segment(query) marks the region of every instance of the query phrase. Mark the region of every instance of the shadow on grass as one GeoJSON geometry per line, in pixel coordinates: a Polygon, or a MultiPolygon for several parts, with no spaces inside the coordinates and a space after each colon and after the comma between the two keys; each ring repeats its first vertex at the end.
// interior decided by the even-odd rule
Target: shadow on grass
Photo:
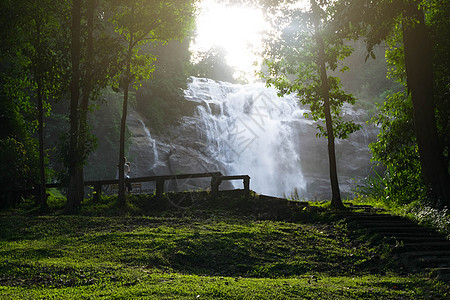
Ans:
{"type": "MultiPolygon", "coordinates": [[[[83,261],[87,264],[94,264],[98,261],[132,267],[154,268],[187,274],[244,277],[273,278],[323,274],[333,276],[339,276],[396,273],[400,272],[397,264],[387,255],[380,255],[377,247],[354,239],[348,239],[346,229],[337,225],[328,213],[312,212],[294,206],[274,208],[255,197],[246,199],[241,196],[224,195],[213,199],[206,191],[188,199],[180,193],[181,200],[187,199],[186,208],[182,208],[183,201],[177,201],[180,207],[174,208],[166,198],[158,199],[147,196],[132,196],[127,211],[118,211],[114,197],[104,198],[97,202],[87,200],[78,215],[25,216],[18,214],[0,218],[0,226],[5,229],[0,232],[0,241],[4,243],[13,242],[26,243],[27,247],[4,249],[0,250],[0,255],[18,261],[22,259],[35,261],[70,258],[76,253],[78,261],[83,261]],[[280,219],[290,222],[276,221],[280,219]]],[[[173,202],[177,195],[170,195],[173,202]]]]}

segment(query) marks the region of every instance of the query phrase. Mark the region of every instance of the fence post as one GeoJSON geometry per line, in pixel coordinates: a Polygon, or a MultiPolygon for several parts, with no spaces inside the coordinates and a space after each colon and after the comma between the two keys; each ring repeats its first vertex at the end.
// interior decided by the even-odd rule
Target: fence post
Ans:
{"type": "Polygon", "coordinates": [[[157,199],[163,198],[162,197],[164,190],[164,179],[157,179],[156,182],[156,195],[157,199]]]}
{"type": "Polygon", "coordinates": [[[221,182],[221,179],[219,174],[212,174],[211,183],[211,190],[212,194],[214,197],[218,195],[219,190],[219,186],[221,182]]]}
{"type": "Polygon", "coordinates": [[[244,194],[246,199],[248,199],[250,195],[250,177],[247,175],[246,175],[243,180],[244,186],[244,194]]]}
{"type": "Polygon", "coordinates": [[[98,201],[99,200],[101,195],[102,185],[100,184],[94,184],[94,192],[93,199],[94,201],[98,201]]]}

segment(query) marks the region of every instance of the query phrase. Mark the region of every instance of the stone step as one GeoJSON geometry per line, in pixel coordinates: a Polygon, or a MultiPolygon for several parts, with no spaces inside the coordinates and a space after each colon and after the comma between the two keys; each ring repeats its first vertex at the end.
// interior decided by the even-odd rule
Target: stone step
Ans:
{"type": "Polygon", "coordinates": [[[363,221],[351,222],[349,223],[361,227],[370,227],[368,228],[375,227],[390,227],[394,228],[405,227],[418,227],[417,224],[411,222],[399,221],[380,221],[380,222],[368,220],[367,221],[363,221]]]}
{"type": "Polygon", "coordinates": [[[418,257],[417,261],[423,263],[441,263],[445,264],[450,263],[450,256],[420,256],[422,257],[418,257]]]}
{"type": "Polygon", "coordinates": [[[429,272],[434,269],[445,268],[450,268],[450,263],[445,263],[433,262],[431,263],[426,263],[428,264],[422,263],[417,263],[418,268],[423,269],[429,272]]]}
{"type": "Polygon", "coordinates": [[[446,251],[450,251],[450,242],[421,242],[417,243],[405,243],[398,249],[402,252],[414,250],[420,251],[424,250],[425,251],[429,250],[430,251],[436,250],[437,251],[441,250],[446,251]]]}
{"type": "Polygon", "coordinates": [[[376,220],[381,219],[379,220],[388,219],[394,219],[405,220],[405,219],[399,216],[396,216],[388,214],[366,214],[352,213],[354,214],[349,214],[348,219],[349,220],[360,220],[372,219],[376,220]]]}
{"type": "Polygon", "coordinates": [[[390,233],[378,233],[379,236],[387,238],[395,238],[399,240],[405,239],[418,238],[435,238],[440,240],[441,241],[446,241],[446,239],[441,235],[437,233],[433,232],[420,232],[416,233],[412,232],[405,232],[401,233],[394,233],[396,234],[390,233]]]}
{"type": "Polygon", "coordinates": [[[384,226],[367,228],[368,231],[381,234],[388,235],[388,234],[393,235],[408,233],[417,234],[417,235],[422,234],[429,233],[433,232],[433,230],[429,228],[419,226],[415,225],[417,226],[396,227],[391,227],[387,226],[387,227],[384,226]]]}
{"type": "Polygon", "coordinates": [[[347,223],[352,224],[378,223],[380,224],[384,223],[399,223],[416,224],[410,221],[395,217],[374,217],[366,218],[358,216],[359,217],[353,217],[347,218],[347,223]]]}
{"type": "Polygon", "coordinates": [[[397,241],[405,243],[423,243],[442,242],[446,241],[441,238],[443,237],[437,236],[416,236],[412,235],[410,236],[399,237],[395,236],[387,237],[387,239],[393,241],[397,241]]]}
{"type": "Polygon", "coordinates": [[[398,259],[411,268],[417,271],[433,271],[434,276],[445,281],[450,281],[450,242],[442,235],[430,228],[420,226],[408,219],[387,214],[378,214],[367,207],[359,207],[365,209],[366,213],[357,212],[342,214],[350,228],[364,230],[375,235],[370,239],[374,242],[380,242],[395,244],[398,259]]]}
{"type": "Polygon", "coordinates": [[[450,281],[450,268],[439,268],[432,270],[432,276],[433,276],[441,280],[446,281],[450,281]]]}
{"type": "Polygon", "coordinates": [[[338,216],[341,219],[343,219],[355,217],[369,216],[374,215],[388,215],[384,213],[368,212],[360,212],[352,211],[346,210],[348,211],[338,211],[334,212],[334,215],[338,216]]]}
{"type": "Polygon", "coordinates": [[[421,251],[415,250],[417,251],[408,251],[401,254],[404,257],[410,259],[419,259],[425,257],[440,257],[444,258],[446,257],[450,257],[450,250],[419,250],[421,251]]]}
{"type": "Polygon", "coordinates": [[[358,210],[375,211],[385,211],[385,209],[381,208],[374,207],[370,205],[349,205],[348,204],[347,209],[354,210],[358,210]]]}
{"type": "Polygon", "coordinates": [[[429,256],[424,256],[426,257],[418,257],[416,261],[416,262],[419,267],[426,268],[443,268],[450,267],[450,257],[429,256]]]}

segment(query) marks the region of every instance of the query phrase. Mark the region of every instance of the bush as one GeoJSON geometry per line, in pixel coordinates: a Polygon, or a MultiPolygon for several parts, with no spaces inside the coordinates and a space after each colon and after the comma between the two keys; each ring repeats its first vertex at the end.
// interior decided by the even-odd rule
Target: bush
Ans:
{"type": "Polygon", "coordinates": [[[380,108],[380,114],[372,120],[382,127],[378,136],[378,141],[369,145],[372,152],[373,158],[379,165],[385,167],[385,171],[383,175],[376,173],[375,177],[366,179],[366,186],[361,189],[365,195],[377,198],[390,204],[404,205],[416,200],[425,199],[426,195],[426,190],[422,179],[422,175],[417,144],[415,137],[413,120],[412,115],[412,103],[406,92],[407,91],[391,94],[380,108]]]}
{"type": "Polygon", "coordinates": [[[8,192],[12,191],[32,188],[38,181],[38,166],[39,168],[36,146],[32,139],[28,139],[23,143],[12,137],[9,137],[4,139],[0,139],[0,167],[2,171],[0,175],[0,187],[2,191],[0,198],[0,208],[3,208],[8,205],[8,192]]]}
{"type": "Polygon", "coordinates": [[[444,234],[447,236],[447,239],[450,239],[450,214],[449,209],[445,208],[441,210],[437,209],[427,206],[418,205],[413,207],[410,212],[413,216],[413,218],[417,220],[419,224],[431,227],[444,234]]]}

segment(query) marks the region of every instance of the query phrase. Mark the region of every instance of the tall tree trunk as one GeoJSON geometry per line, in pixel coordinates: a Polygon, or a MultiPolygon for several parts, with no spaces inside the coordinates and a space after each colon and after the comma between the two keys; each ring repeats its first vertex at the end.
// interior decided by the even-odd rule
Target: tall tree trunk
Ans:
{"type": "Polygon", "coordinates": [[[131,34],[127,53],[126,62],[126,66],[124,84],[124,95],[122,116],[121,120],[120,135],[119,163],[119,186],[118,201],[119,205],[124,206],[126,203],[125,191],[124,168],[125,146],[125,134],[127,114],[127,106],[129,94],[129,89],[131,73],[131,65],[133,46],[133,34],[131,34]]]}
{"type": "Polygon", "coordinates": [[[78,133],[78,103],[80,95],[79,87],[80,73],[80,59],[81,45],[80,41],[81,23],[81,6],[82,0],[73,0],[72,13],[71,44],[72,75],[70,89],[71,94],[70,109],[70,115],[69,150],[68,165],[69,179],[67,197],[67,205],[66,210],[70,212],[77,208],[81,203],[80,192],[80,185],[84,184],[79,182],[79,174],[78,170],[80,167],[79,156],[78,133]]]}
{"type": "Polygon", "coordinates": [[[39,204],[42,209],[46,210],[48,207],[46,193],[45,163],[44,144],[44,125],[43,118],[44,120],[43,105],[43,90],[42,77],[41,56],[42,58],[41,24],[39,19],[35,17],[36,29],[36,43],[35,48],[37,52],[37,58],[35,64],[35,72],[37,87],[37,99],[38,117],[37,116],[38,125],[39,156],[40,183],[39,188],[39,204]]]}
{"type": "Polygon", "coordinates": [[[419,150],[420,159],[424,181],[428,189],[428,196],[435,201],[436,205],[445,205],[450,206],[450,180],[448,172],[448,166],[445,162],[442,149],[442,145],[440,145],[436,125],[435,108],[433,96],[433,81],[431,41],[425,24],[423,11],[418,9],[418,4],[413,2],[407,6],[406,13],[407,21],[402,25],[405,56],[405,62],[407,78],[407,85],[411,94],[413,107],[415,131],[419,150]],[[413,20],[419,21],[413,24],[413,20]]]}
{"type": "Polygon", "coordinates": [[[39,158],[40,180],[40,197],[39,202],[40,208],[44,210],[48,209],[46,190],[45,166],[44,143],[44,137],[43,114],[42,83],[38,83],[38,89],[37,93],[38,95],[37,99],[38,105],[38,129],[39,151],[39,158]]]}
{"type": "Polygon", "coordinates": [[[335,150],[335,141],[333,129],[331,112],[330,108],[328,76],[326,71],[325,52],[324,42],[320,33],[320,17],[319,8],[315,0],[311,0],[311,5],[313,12],[315,36],[318,49],[318,59],[317,61],[320,73],[321,85],[321,91],[324,103],[324,107],[325,121],[327,133],[328,149],[329,166],[332,195],[331,206],[338,208],[343,208],[344,206],[341,199],[338,181],[336,161],[335,150]]]}
{"type": "MultiPolygon", "coordinates": [[[[97,2],[97,0],[89,0],[87,8],[87,13],[86,17],[87,21],[87,38],[86,45],[87,49],[86,62],[86,67],[85,71],[86,73],[82,88],[82,97],[80,107],[80,113],[79,120],[80,124],[79,131],[79,151],[83,156],[83,160],[87,159],[87,151],[89,151],[86,146],[88,142],[89,132],[87,121],[87,116],[90,96],[93,86],[93,66],[94,52],[93,41],[94,19],[94,13],[97,2]]],[[[78,174],[78,179],[80,183],[84,183],[84,160],[82,166],[77,170],[78,174]]],[[[84,184],[78,187],[80,195],[84,196],[84,184]]]]}

